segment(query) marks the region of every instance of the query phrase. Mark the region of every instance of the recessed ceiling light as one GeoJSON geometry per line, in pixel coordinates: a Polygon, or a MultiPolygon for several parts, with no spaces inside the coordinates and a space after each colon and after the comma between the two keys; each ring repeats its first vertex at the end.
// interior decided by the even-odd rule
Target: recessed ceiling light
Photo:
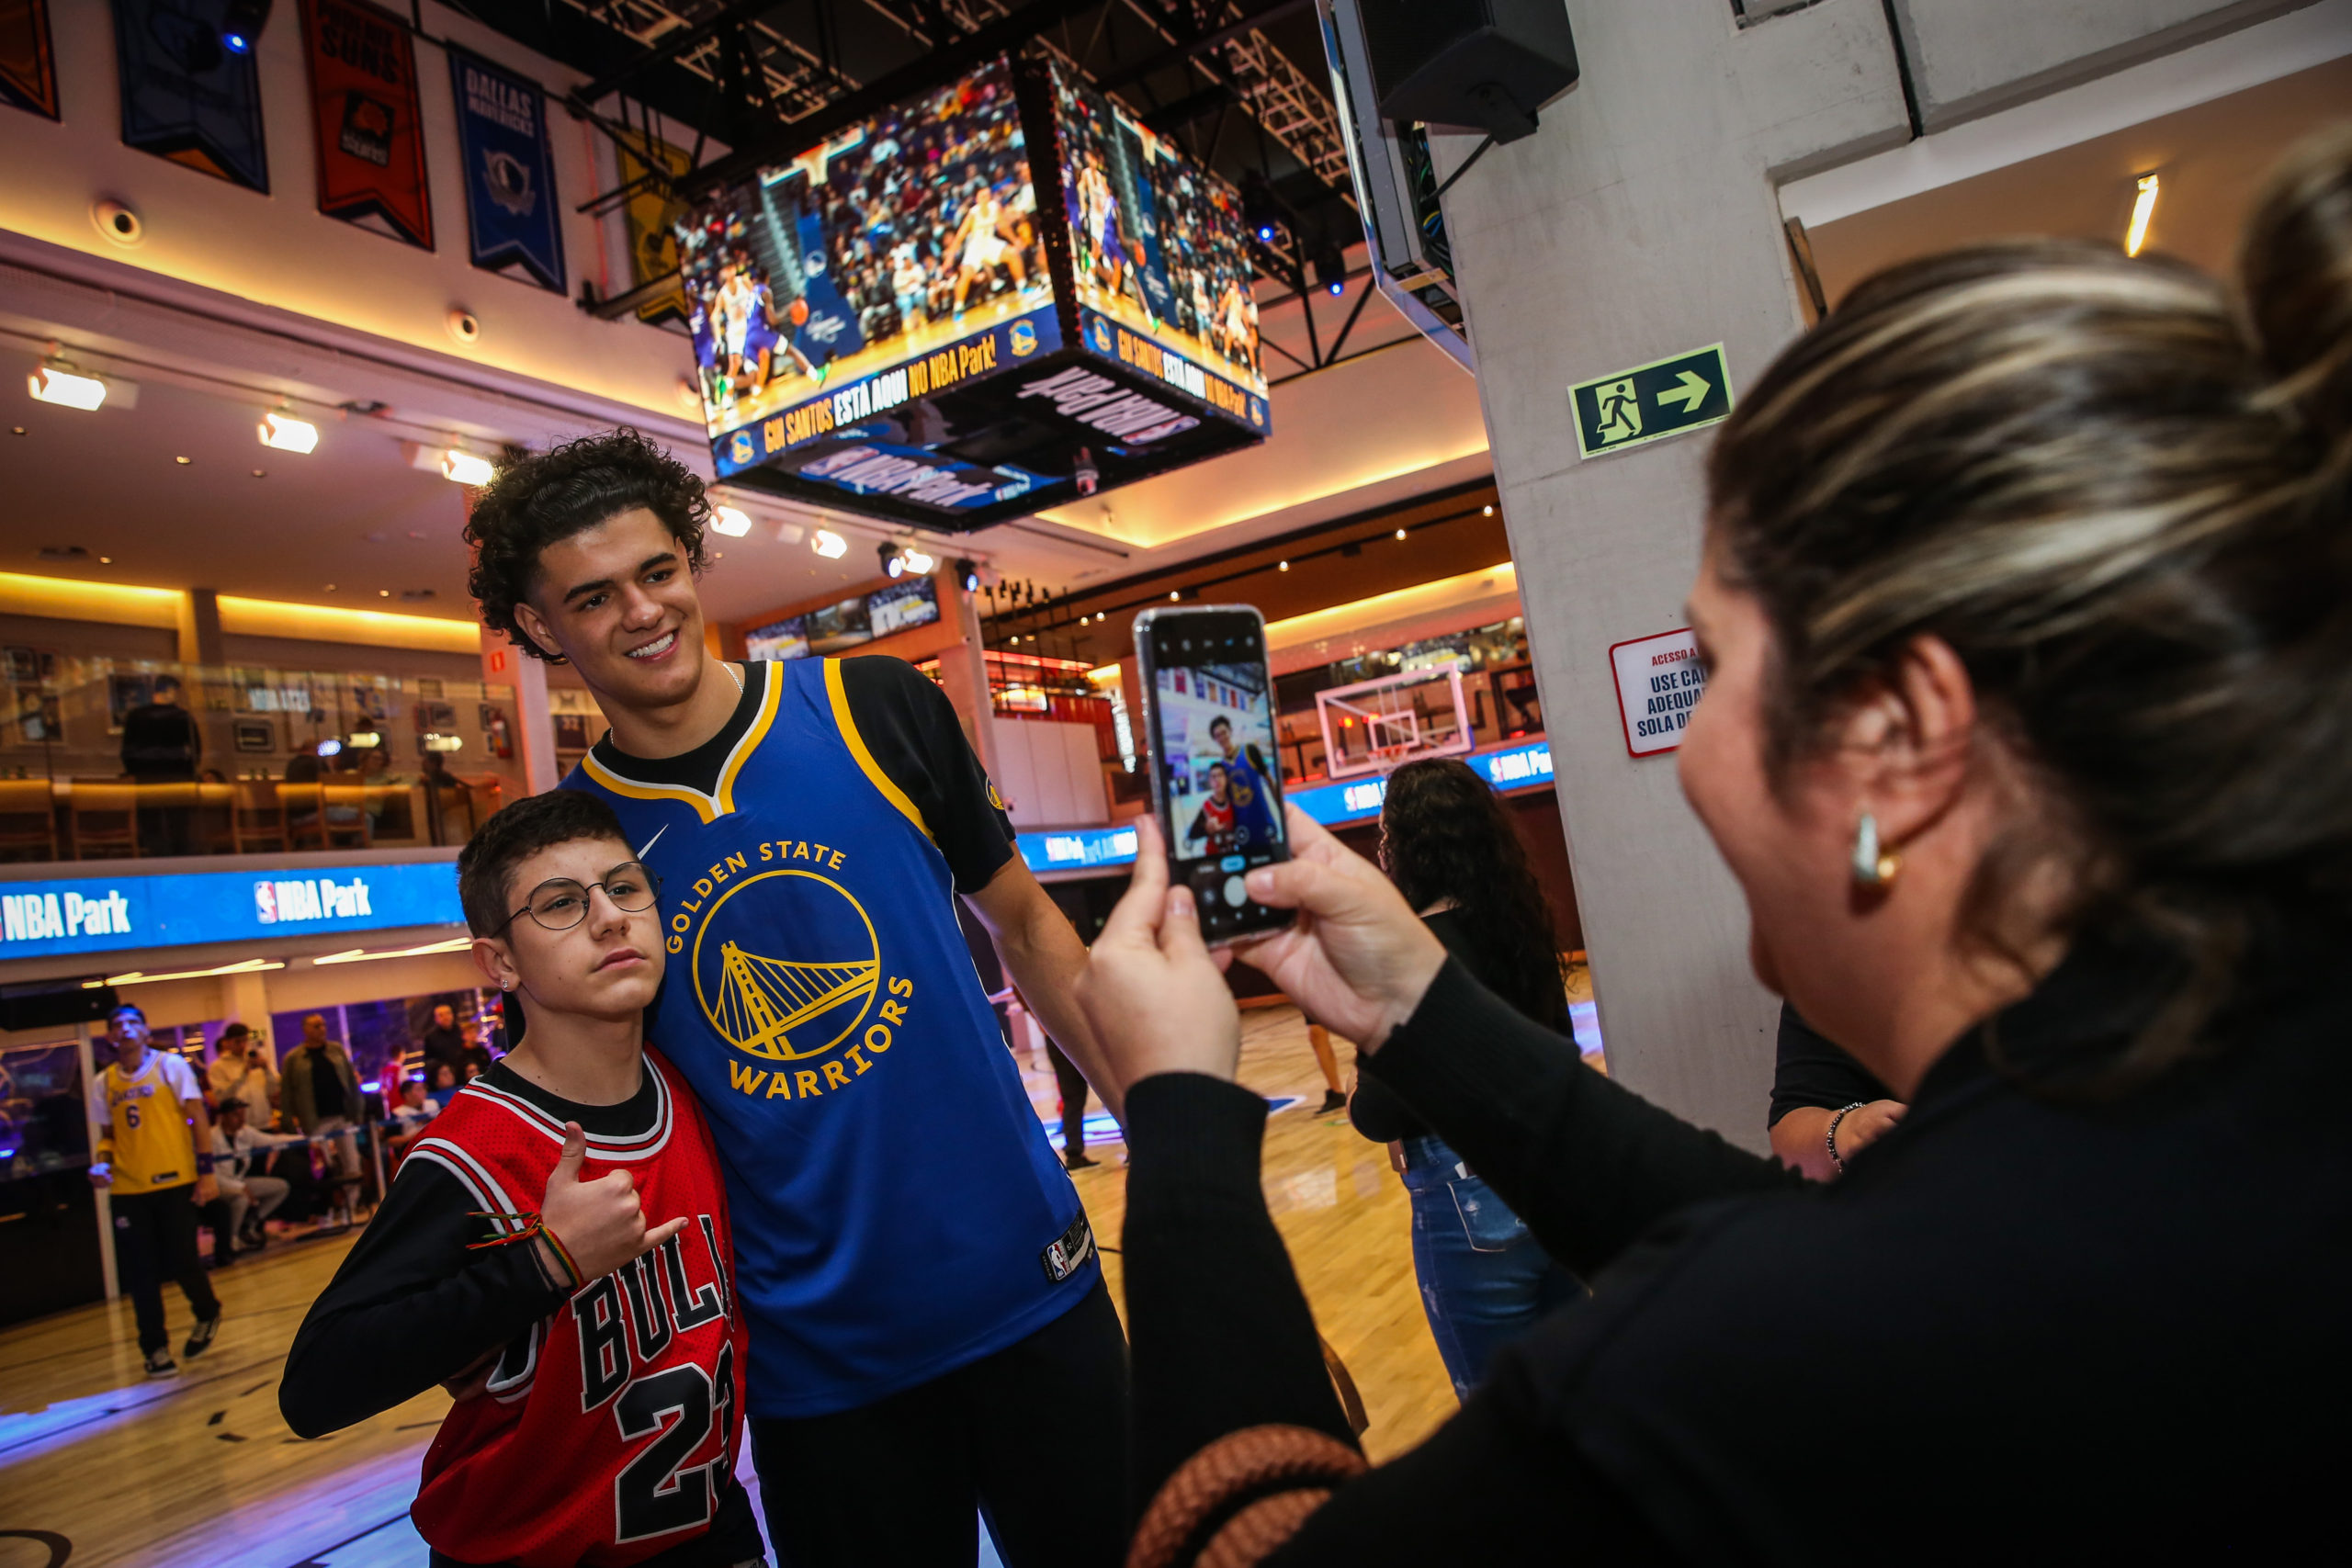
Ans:
{"type": "Polygon", "coordinates": [[[193,462],[191,457],[185,456],[176,456],[175,459],[175,463],[180,466],[188,466],[193,462]]]}
{"type": "Polygon", "coordinates": [[[1483,508],[1483,515],[1490,517],[1494,514],[1495,508],[1489,503],[1483,508]]]}
{"type": "Polygon", "coordinates": [[[391,591],[380,589],[379,591],[379,597],[385,597],[389,598],[391,591]]]}
{"type": "Polygon", "coordinates": [[[1404,528],[1400,527],[1396,530],[1395,536],[1397,540],[1401,541],[1406,539],[1408,536],[1408,531],[1404,528]]]}
{"type": "Polygon", "coordinates": [[[330,592],[336,591],[337,587],[335,583],[330,582],[322,585],[322,591],[330,592]]]}
{"type": "Polygon", "coordinates": [[[1287,572],[1290,569],[1290,563],[1286,560],[1282,560],[1278,562],[1278,571],[1287,572]]]}
{"type": "Polygon", "coordinates": [[[1170,602],[1175,602],[1179,600],[1181,596],[1180,592],[1176,591],[1171,591],[1168,596],[1170,602]]]}
{"type": "Polygon", "coordinates": [[[101,555],[98,558],[101,564],[112,564],[112,558],[109,556],[101,555]]]}
{"type": "Polygon", "coordinates": [[[17,436],[22,436],[28,434],[26,427],[19,425],[12,426],[12,434],[17,436]]]}
{"type": "Polygon", "coordinates": [[[255,468],[251,470],[252,476],[257,479],[265,478],[266,470],[261,468],[255,468]]]}

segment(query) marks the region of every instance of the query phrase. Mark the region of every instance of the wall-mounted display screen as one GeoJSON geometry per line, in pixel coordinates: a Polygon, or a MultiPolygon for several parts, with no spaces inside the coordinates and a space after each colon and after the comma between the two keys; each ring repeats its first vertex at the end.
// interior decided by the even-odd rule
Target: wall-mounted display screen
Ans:
{"type": "Polygon", "coordinates": [[[746,660],[775,661],[808,657],[810,651],[806,616],[794,616],[746,632],[746,660]]]}
{"type": "Polygon", "coordinates": [[[707,423],[719,477],[871,516],[964,529],[1019,516],[1263,439],[1270,424],[1237,200],[1230,189],[1050,67],[998,58],[709,197],[675,230],[707,423]]]}
{"type": "Polygon", "coordinates": [[[752,660],[780,660],[836,654],[894,633],[935,622],[941,615],[936,581],[927,575],[898,581],[871,593],[752,628],[745,633],[745,657],[752,660]]]}
{"type": "Polygon", "coordinates": [[[879,637],[936,621],[941,615],[935,581],[926,575],[899,582],[876,592],[868,597],[868,615],[873,636],[879,637]]]}

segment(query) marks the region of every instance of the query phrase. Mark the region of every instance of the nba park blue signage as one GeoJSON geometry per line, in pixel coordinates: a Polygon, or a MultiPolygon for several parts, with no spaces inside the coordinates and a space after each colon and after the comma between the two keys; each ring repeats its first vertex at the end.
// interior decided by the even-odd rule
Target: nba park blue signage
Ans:
{"type": "MultiPolygon", "coordinates": [[[[1056,829],[1023,832],[1017,841],[1026,863],[1035,874],[1070,873],[1133,863],[1138,845],[1134,827],[1122,825],[1109,828],[1056,829]]],[[[1385,799],[1386,781],[1381,776],[1285,790],[1284,799],[1325,827],[1351,826],[1378,818],[1385,799]]],[[[1534,739],[1479,753],[1463,759],[1502,794],[1550,784],[1553,778],[1552,758],[1546,741],[1534,739]]]]}
{"type": "Polygon", "coordinates": [[[339,866],[324,870],[274,868],[220,873],[101,876],[0,883],[0,962],[74,953],[98,953],[303,935],[461,924],[453,863],[439,860],[425,863],[339,866]]]}

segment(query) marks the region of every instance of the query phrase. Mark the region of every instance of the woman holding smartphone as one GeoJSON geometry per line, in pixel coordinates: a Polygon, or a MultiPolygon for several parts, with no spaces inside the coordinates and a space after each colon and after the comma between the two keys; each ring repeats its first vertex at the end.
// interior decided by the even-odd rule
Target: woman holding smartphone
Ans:
{"type": "Polygon", "coordinates": [[[1127,1088],[1126,1277],[1144,1516],[1129,1562],[1371,1565],[1442,1562],[1820,1562],[1849,1541],[1898,1560],[2191,1560],[2232,1552],[2298,1558],[2337,1533],[2338,1450],[2310,1438],[2310,1416],[2352,1402],[2352,998],[2339,979],[2352,935],[2352,128],[2296,155],[2254,206],[2237,296],[2189,269],[2059,241],[1973,247],[1867,279],[1748,389],[1713,449],[1703,554],[1688,608],[1712,676],[1677,758],[1681,786],[1748,901],[1754,969],[1910,1108],[1832,1184],[1804,1183],[1583,1071],[1452,959],[1375,870],[1293,812],[1291,861],[1250,874],[1250,897],[1305,917],[1246,955],[1337,1030],[1553,1243],[1669,1168],[1717,1161],[1715,1189],[1618,1251],[1589,1303],[1510,1345],[1463,1411],[1413,1453],[1367,1472],[1322,1371],[1312,1324],[1258,1185],[1265,1101],[1233,1084],[1238,1021],[1182,889],[1170,892],[1151,835],[1079,989],[1127,1088]]]}
{"type": "MultiPolygon", "coordinates": [[[[1389,776],[1381,820],[1379,864],[1430,931],[1485,986],[1532,1021],[1566,1037],[1570,1022],[1550,910],[1501,802],[1476,772],[1457,759],[1431,759],[1407,763],[1389,776]]],[[[1495,1350],[1555,1308],[1583,1298],[1583,1284],[1545,1253],[1530,1230],[1466,1162],[1399,1096],[1373,1077],[1363,1076],[1349,1101],[1350,1120],[1363,1136],[1386,1145],[1411,1199],[1413,1258],[1424,1311],[1458,1399],[1464,1399],[1483,1376],[1495,1350]]],[[[1575,1045],[1564,1037],[1560,1052],[1574,1057],[1575,1045]]]]}

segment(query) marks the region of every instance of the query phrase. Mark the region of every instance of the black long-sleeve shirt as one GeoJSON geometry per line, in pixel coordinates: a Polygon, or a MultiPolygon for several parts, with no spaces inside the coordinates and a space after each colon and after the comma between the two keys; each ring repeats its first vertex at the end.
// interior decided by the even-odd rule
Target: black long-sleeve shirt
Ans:
{"type": "MultiPolygon", "coordinates": [[[[1840,1182],[1815,1187],[1637,1102],[1598,1075],[1566,1076],[1534,1030],[1448,964],[1413,1018],[1371,1059],[1568,1262],[1616,1251],[1588,1307],[1549,1320],[1500,1354],[1487,1382],[1426,1446],[1342,1487],[1269,1562],[1302,1565],[1513,1560],[1820,1562],[1825,1529],[1910,1561],[2189,1556],[2332,1531],[2336,1445],[2318,1438],[2352,1391],[2341,1330],[2352,1309],[2352,1007],[2335,981],[2352,927],[2322,914],[2274,935],[2245,970],[2238,1002],[2209,1029],[2214,1053],[2119,1100],[2028,1089],[2112,1055],[2171,991],[2177,963],[2086,938],[2031,997],[1957,1042],[1928,1071],[1903,1123],[1857,1155],[1840,1182]],[[1695,1201],[1624,1245],[1676,1186],[1695,1201]],[[1613,1153],[1561,1141],[1587,1126],[1613,1143],[1613,1153]]],[[[1306,1313],[1255,1185],[1256,1097],[1208,1078],[1166,1077],[1130,1091],[1127,1262],[1140,1489],[1147,1496],[1182,1459],[1231,1429],[1270,1422],[1340,1430],[1303,1325],[1306,1313]]]]}
{"type": "MultiPolygon", "coordinates": [[[[405,1160],[379,1208],[300,1325],[288,1357],[279,1392],[281,1413],[297,1435],[313,1438],[391,1408],[457,1375],[487,1351],[505,1346],[563,1305],[574,1287],[549,1269],[531,1244],[471,1249],[496,1234],[473,1198],[445,1168],[429,1160],[405,1160]]],[[[649,1133],[659,1120],[659,1092],[649,1070],[633,1098],[612,1106],[582,1105],[553,1096],[501,1062],[479,1081],[527,1100],[599,1139],[623,1139],[649,1133]]],[[[640,1568],[722,1568],[760,1555],[759,1539],[744,1488],[729,1486],[709,1531],[650,1560],[640,1568]]],[[[435,1568],[453,1561],[435,1553],[435,1568]]]]}

